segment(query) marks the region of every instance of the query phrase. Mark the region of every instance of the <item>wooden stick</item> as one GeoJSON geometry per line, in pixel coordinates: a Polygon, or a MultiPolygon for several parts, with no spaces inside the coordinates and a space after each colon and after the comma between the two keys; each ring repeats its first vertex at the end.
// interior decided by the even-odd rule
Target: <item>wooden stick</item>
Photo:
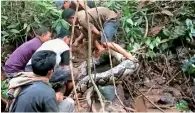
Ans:
{"type": "MultiPolygon", "coordinates": [[[[76,103],[77,105],[77,110],[80,111],[80,105],[77,94],[76,89],[74,78],[73,71],[73,64],[72,59],[73,55],[72,57],[72,51],[70,51],[70,68],[72,81],[73,85],[73,89],[75,96],[76,103]]],[[[74,33],[74,29],[77,16],[78,11],[78,7],[79,5],[77,1],[76,11],[73,22],[72,29],[71,37],[70,42],[70,48],[72,48],[73,39],[74,33]]]]}
{"type": "Polygon", "coordinates": [[[95,83],[93,77],[92,79],[91,70],[91,52],[92,54],[91,50],[92,52],[91,47],[91,31],[90,27],[88,14],[86,9],[87,5],[86,4],[86,0],[84,3],[85,7],[86,19],[87,19],[88,31],[88,74],[91,80],[96,92],[97,92],[97,94],[99,98],[102,109],[102,112],[105,112],[104,104],[101,93],[100,92],[96,84],[95,83]]]}

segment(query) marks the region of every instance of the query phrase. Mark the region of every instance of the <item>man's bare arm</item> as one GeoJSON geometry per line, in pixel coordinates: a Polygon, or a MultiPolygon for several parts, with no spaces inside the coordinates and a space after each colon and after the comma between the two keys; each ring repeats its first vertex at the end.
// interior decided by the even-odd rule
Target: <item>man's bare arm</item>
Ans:
{"type": "Polygon", "coordinates": [[[91,30],[93,34],[99,37],[101,36],[101,34],[99,30],[94,26],[93,26],[91,30]]]}
{"type": "MultiPolygon", "coordinates": [[[[85,10],[85,5],[84,2],[86,1],[82,0],[78,0],[79,5],[81,5],[85,10]]],[[[90,9],[86,4],[86,10],[90,9]]],[[[77,1],[74,1],[75,4],[77,4],[77,1]]]]}
{"type": "Polygon", "coordinates": [[[77,37],[73,45],[76,46],[78,46],[78,44],[84,37],[83,33],[82,32],[78,38],[77,37]]]}

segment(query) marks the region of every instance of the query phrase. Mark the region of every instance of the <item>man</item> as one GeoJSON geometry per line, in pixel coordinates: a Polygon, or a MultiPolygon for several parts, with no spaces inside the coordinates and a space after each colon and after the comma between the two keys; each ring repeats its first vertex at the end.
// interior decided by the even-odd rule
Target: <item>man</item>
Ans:
{"type": "Polygon", "coordinates": [[[13,76],[14,75],[19,72],[24,71],[24,69],[27,63],[32,56],[33,54],[42,44],[43,43],[51,39],[51,33],[50,33],[48,28],[43,28],[45,27],[38,29],[37,34],[37,36],[31,40],[27,42],[26,42],[17,48],[9,57],[5,64],[5,70],[7,79],[8,78],[12,78],[13,76]]]}
{"type": "MultiPolygon", "coordinates": [[[[93,36],[94,44],[96,48],[95,57],[97,59],[99,58],[103,50],[108,47],[111,49],[117,52],[122,54],[125,57],[130,60],[135,60],[130,53],[126,52],[126,50],[121,47],[117,44],[113,42],[113,38],[116,33],[119,26],[119,18],[117,14],[113,11],[109,10],[108,8],[102,7],[97,7],[97,11],[96,12],[96,8],[88,9],[87,11],[89,15],[89,25],[93,36]],[[100,26],[103,26],[103,28],[105,35],[102,35],[100,26]],[[101,44],[97,41],[101,38],[101,44]],[[101,23],[99,20],[100,17],[101,23]],[[107,39],[107,44],[106,42],[107,39]],[[107,37],[104,37],[105,36],[107,37]]],[[[80,11],[79,11],[76,19],[76,23],[78,23],[86,30],[88,30],[88,25],[86,19],[86,14],[84,10],[80,11]]],[[[68,22],[72,24],[75,15],[75,11],[69,8],[70,9],[65,9],[62,14],[62,18],[66,20],[68,22]]]]}
{"type": "MultiPolygon", "coordinates": [[[[63,9],[70,8],[76,11],[77,0],[56,0],[56,5],[58,9],[63,9]]],[[[94,8],[95,6],[95,2],[92,0],[86,0],[87,2],[86,1],[87,5],[87,9],[94,8]]],[[[85,9],[84,0],[78,0],[79,4],[79,6],[78,10],[81,10],[85,9]]]]}
{"type": "MultiPolygon", "coordinates": [[[[42,50],[44,51],[39,51],[35,53],[32,57],[32,67],[33,73],[27,73],[27,75],[22,75],[18,77],[11,79],[9,88],[9,90],[11,86],[15,89],[14,85],[18,87],[20,85],[21,90],[15,100],[12,107],[10,109],[11,112],[72,112],[74,109],[74,101],[70,98],[63,99],[63,95],[59,95],[62,93],[58,86],[58,88],[55,87],[56,92],[51,88],[49,84],[49,80],[53,74],[53,70],[56,63],[56,53],[52,51],[46,50],[42,50]]],[[[57,80],[54,76],[53,80],[57,80]]],[[[63,77],[67,78],[67,75],[63,77]]]]}
{"type": "MultiPolygon", "coordinates": [[[[70,42],[70,32],[66,30],[62,29],[61,30],[59,34],[57,39],[49,40],[51,41],[46,42],[43,44],[41,46],[35,53],[42,50],[48,50],[52,51],[56,53],[56,61],[55,70],[59,69],[60,70],[67,70],[69,73],[69,80],[67,84],[65,85],[67,85],[66,92],[69,92],[71,91],[73,86],[72,87],[72,82],[70,74],[69,65],[69,51],[70,49],[68,45],[70,42]]],[[[25,68],[25,72],[32,72],[32,70],[31,59],[30,59],[25,68]]],[[[58,79],[64,79],[63,76],[59,76],[60,77],[62,77],[58,79]]],[[[61,74],[63,75],[63,73],[61,74]]],[[[64,74],[66,74],[65,72],[64,74]]],[[[69,93],[65,93],[67,94],[69,93]]]]}

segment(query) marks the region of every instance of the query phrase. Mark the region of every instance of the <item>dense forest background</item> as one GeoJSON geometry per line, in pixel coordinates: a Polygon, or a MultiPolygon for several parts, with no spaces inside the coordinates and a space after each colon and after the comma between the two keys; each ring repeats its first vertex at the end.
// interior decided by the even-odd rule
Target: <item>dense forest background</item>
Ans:
{"type": "MultiPolygon", "coordinates": [[[[174,0],[170,1],[158,1],[154,0],[144,1],[118,1],[110,0],[108,1],[96,1],[97,6],[105,6],[116,12],[120,13],[121,17],[120,20],[121,24],[116,37],[116,42],[125,44],[126,50],[130,52],[139,59],[140,63],[139,69],[131,79],[137,87],[142,88],[151,87],[151,85],[147,86],[148,79],[152,85],[159,84],[163,87],[174,87],[180,91],[181,95],[177,100],[175,104],[176,108],[184,111],[195,110],[195,1],[178,1],[174,0]],[[160,78],[159,81],[155,79],[160,78]]],[[[50,0],[51,1],[1,1],[1,58],[2,70],[5,62],[13,50],[23,43],[33,38],[36,34],[37,27],[46,26],[51,28],[54,35],[62,28],[71,29],[71,26],[65,21],[61,19],[61,14],[62,10],[57,10],[54,1],[50,0]]],[[[6,87],[3,83],[1,87],[2,91],[1,94],[5,96],[6,87]]]]}

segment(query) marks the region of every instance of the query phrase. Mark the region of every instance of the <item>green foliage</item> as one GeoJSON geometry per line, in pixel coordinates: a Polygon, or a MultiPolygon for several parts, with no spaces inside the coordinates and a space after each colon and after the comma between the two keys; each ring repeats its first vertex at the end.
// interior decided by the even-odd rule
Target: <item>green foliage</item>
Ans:
{"type": "Polygon", "coordinates": [[[61,18],[61,11],[57,9],[55,5],[54,0],[49,0],[51,1],[1,1],[2,5],[1,10],[2,10],[1,21],[1,29],[2,27],[1,35],[2,39],[1,40],[2,45],[11,44],[16,44],[20,42],[24,42],[27,38],[29,36],[33,37],[36,33],[36,29],[42,26],[50,27],[51,28],[52,27],[54,31],[59,31],[59,28],[66,27],[64,28],[69,29],[69,25],[63,20],[59,18],[61,18]]]}
{"type": "Polygon", "coordinates": [[[191,58],[184,61],[182,67],[183,72],[187,73],[188,74],[192,74],[195,78],[195,56],[191,58]]]}
{"type": "Polygon", "coordinates": [[[6,99],[7,98],[6,94],[8,89],[8,85],[6,81],[1,81],[1,96],[6,99]]]}
{"type": "Polygon", "coordinates": [[[176,109],[184,111],[189,111],[188,103],[184,100],[182,99],[180,100],[176,103],[176,109]]]}
{"type": "Polygon", "coordinates": [[[169,51],[169,48],[174,46],[174,40],[180,39],[183,41],[192,41],[195,34],[195,28],[194,17],[193,13],[195,13],[195,3],[190,1],[183,2],[179,2],[157,1],[145,6],[141,8],[140,9],[137,5],[137,1],[113,1],[113,0],[105,2],[108,5],[106,6],[115,11],[122,12],[121,17],[122,15],[121,22],[122,23],[121,28],[122,30],[124,35],[123,35],[127,45],[127,50],[130,51],[134,52],[138,49],[143,48],[141,47],[146,47],[145,53],[144,57],[154,57],[156,52],[157,53],[161,53],[169,51]],[[153,37],[151,37],[148,35],[145,39],[144,37],[146,26],[146,17],[149,25],[148,30],[149,28],[149,32],[152,27],[159,25],[164,24],[165,26],[160,33],[153,37]],[[163,6],[163,5],[167,5],[167,7],[172,7],[173,4],[173,6],[174,12],[170,11],[163,6]],[[159,13],[160,11],[164,13],[159,13]]]}

